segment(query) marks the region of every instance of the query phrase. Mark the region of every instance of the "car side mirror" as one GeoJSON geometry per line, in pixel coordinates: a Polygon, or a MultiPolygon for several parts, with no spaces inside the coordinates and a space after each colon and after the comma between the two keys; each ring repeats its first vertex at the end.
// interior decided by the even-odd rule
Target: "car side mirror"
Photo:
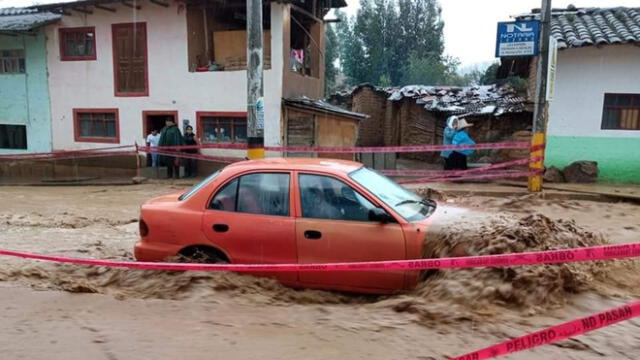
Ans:
{"type": "Polygon", "coordinates": [[[395,222],[395,219],[387,213],[384,209],[380,208],[374,208],[369,210],[368,217],[370,221],[374,221],[378,222],[385,223],[395,222]]]}

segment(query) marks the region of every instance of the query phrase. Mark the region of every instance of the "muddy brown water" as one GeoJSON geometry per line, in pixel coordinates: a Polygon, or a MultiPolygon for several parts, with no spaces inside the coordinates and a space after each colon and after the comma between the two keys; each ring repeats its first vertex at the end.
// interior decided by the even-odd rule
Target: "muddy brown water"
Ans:
{"type": "MultiPolygon", "coordinates": [[[[409,339],[424,331],[436,331],[442,338],[442,346],[434,344],[432,355],[457,355],[445,347],[459,341],[456,329],[470,325],[482,336],[471,343],[487,338],[499,339],[517,329],[528,329],[542,324],[551,325],[546,316],[564,318],[573,315],[572,306],[581,302],[585,313],[604,310],[603,306],[640,296],[637,261],[614,261],[521,267],[465,269],[428,272],[415,290],[392,296],[378,297],[309,290],[293,290],[269,279],[229,273],[165,272],[81,267],[34,262],[5,258],[0,260],[0,282],[39,291],[58,291],[86,296],[107,296],[123,304],[145,301],[178,301],[185,304],[215,304],[240,309],[267,308],[275,314],[282,313],[287,324],[285,309],[295,307],[304,313],[314,313],[319,309],[329,309],[330,315],[313,316],[313,321],[329,328],[339,327],[345,336],[357,338],[359,331],[349,331],[349,327],[393,333],[400,324],[409,339]],[[376,320],[370,322],[354,319],[357,313],[376,320]]],[[[594,204],[582,201],[547,201],[537,198],[517,198],[503,199],[466,197],[443,200],[472,210],[433,228],[425,242],[425,257],[443,257],[463,251],[471,255],[480,255],[567,248],[624,242],[638,234],[638,208],[629,204],[594,204]],[[617,214],[608,219],[603,216],[617,214]]],[[[0,211],[0,248],[110,259],[132,260],[131,249],[137,233],[137,207],[144,199],[175,189],[167,186],[136,186],[119,188],[0,188],[0,192],[19,199],[0,211]]],[[[599,342],[595,352],[592,345],[570,345],[554,349],[585,354],[614,352],[599,342]]],[[[244,319],[232,326],[242,326],[244,319]]]]}

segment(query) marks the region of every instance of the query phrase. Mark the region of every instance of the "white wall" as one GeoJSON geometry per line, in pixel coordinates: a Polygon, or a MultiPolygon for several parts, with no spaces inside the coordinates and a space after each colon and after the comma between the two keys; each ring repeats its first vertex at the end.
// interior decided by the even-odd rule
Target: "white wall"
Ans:
{"type": "MultiPolygon", "coordinates": [[[[72,149],[109,146],[113,144],[74,142],[73,108],[118,108],[120,117],[120,143],[124,145],[143,142],[143,123],[142,112],[146,110],[177,110],[179,126],[185,118],[196,128],[196,111],[246,111],[246,71],[190,73],[188,67],[186,8],[174,1],[168,9],[148,2],[141,2],[142,9],[134,13],[132,9],[121,5],[109,4],[118,10],[114,13],[95,9],[93,14],[82,14],[74,11],[72,16],[64,16],[61,23],[47,27],[47,46],[54,149],[72,149]],[[149,97],[114,97],[114,86],[111,24],[135,22],[147,22],[149,97]],[[58,27],[95,26],[96,36],[97,61],[60,61],[58,27]]],[[[286,5],[271,3],[272,68],[265,71],[265,144],[270,145],[280,145],[280,121],[283,68],[283,35],[282,20],[286,5]]]]}
{"type": "Polygon", "coordinates": [[[640,47],[632,45],[611,45],[598,48],[594,46],[564,50],[559,52],[555,94],[555,98],[550,105],[550,119],[548,131],[548,135],[555,136],[627,137],[640,137],[640,131],[622,130],[601,130],[601,126],[604,98],[604,93],[627,93],[640,94],[640,47]]]}

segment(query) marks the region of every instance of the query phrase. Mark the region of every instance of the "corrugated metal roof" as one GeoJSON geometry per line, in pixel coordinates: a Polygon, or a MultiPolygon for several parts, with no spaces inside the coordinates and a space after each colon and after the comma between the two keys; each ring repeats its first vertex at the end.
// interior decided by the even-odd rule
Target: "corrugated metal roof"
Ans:
{"type": "Polygon", "coordinates": [[[322,100],[318,100],[312,99],[302,96],[303,97],[288,98],[283,100],[285,105],[301,108],[314,111],[333,113],[333,114],[345,116],[360,119],[364,119],[368,117],[367,115],[346,110],[346,109],[333,105],[322,100]]]}
{"type": "MultiPolygon", "coordinates": [[[[551,28],[552,35],[558,40],[558,49],[574,48],[586,46],[631,43],[640,43],[640,8],[617,7],[613,8],[580,8],[570,7],[566,9],[553,9],[552,15],[551,28]]],[[[520,20],[540,19],[539,9],[537,13],[522,15],[515,17],[520,20]]]]}
{"type": "Polygon", "coordinates": [[[37,10],[21,8],[7,8],[3,9],[0,9],[0,31],[11,32],[29,31],[53,22],[57,21],[61,18],[61,14],[56,14],[49,12],[38,12],[37,10]]]}

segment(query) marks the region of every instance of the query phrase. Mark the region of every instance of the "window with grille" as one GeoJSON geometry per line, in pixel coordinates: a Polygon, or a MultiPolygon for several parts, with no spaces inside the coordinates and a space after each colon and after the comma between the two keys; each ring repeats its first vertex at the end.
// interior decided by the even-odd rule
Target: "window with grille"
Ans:
{"type": "Polygon", "coordinates": [[[5,149],[14,149],[27,150],[27,144],[26,125],[14,125],[0,124],[0,148],[5,149]]]}
{"type": "Polygon", "coordinates": [[[25,73],[25,53],[23,49],[13,49],[11,50],[0,50],[0,74],[14,74],[25,73]]]}
{"type": "Polygon", "coordinates": [[[119,143],[119,118],[117,109],[74,109],[75,136],[75,140],[79,142],[102,142],[119,143]]]}
{"type": "Polygon", "coordinates": [[[247,122],[246,113],[198,113],[200,138],[203,143],[247,143],[247,122]]]}
{"type": "Polygon", "coordinates": [[[601,129],[617,130],[640,130],[640,94],[605,94],[602,122],[601,129]]]}
{"type": "Polygon", "coordinates": [[[95,33],[95,27],[80,27],[78,28],[63,28],[59,29],[60,39],[60,55],[62,61],[87,60],[96,60],[95,33]]]}

